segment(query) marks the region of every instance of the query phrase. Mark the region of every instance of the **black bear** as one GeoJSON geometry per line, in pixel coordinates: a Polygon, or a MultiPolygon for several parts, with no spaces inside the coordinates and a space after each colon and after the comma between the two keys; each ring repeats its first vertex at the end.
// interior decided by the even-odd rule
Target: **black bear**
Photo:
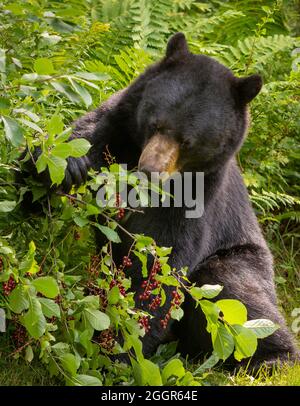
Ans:
{"type": "MultiPolygon", "coordinates": [[[[258,74],[243,78],[236,78],[231,71],[210,57],[192,54],[182,33],[177,33],[169,40],[164,59],[151,66],[126,89],[117,93],[99,108],[76,121],[73,137],[85,137],[93,145],[87,156],[79,159],[70,158],[63,186],[68,191],[72,184],[79,185],[86,179],[88,168],[100,169],[105,164],[102,152],[108,146],[109,150],[119,163],[125,163],[131,168],[138,166],[140,170],[148,173],[156,171],[204,172],[204,215],[198,218],[185,218],[185,207],[172,207],[144,208],[144,214],[132,213],[125,226],[130,232],[150,234],[160,246],[173,247],[170,264],[178,269],[188,265],[190,280],[200,286],[204,284],[219,284],[225,287],[219,297],[238,299],[246,305],[249,319],[267,318],[281,325],[280,329],[266,339],[260,341],[253,362],[258,364],[263,361],[271,362],[297,358],[297,351],[278,309],[273,276],[272,257],[261,232],[234,156],[243,143],[249,121],[247,105],[259,92],[263,82],[258,74]]],[[[166,330],[161,328],[157,317],[153,320],[150,332],[144,337],[144,350],[147,355],[152,353],[160,343],[175,339],[179,340],[179,352],[195,357],[211,351],[211,340],[205,328],[205,319],[199,308],[195,309],[192,299],[187,297],[184,304],[184,318],[179,322],[172,322],[166,330]]],[[[141,277],[134,264],[131,274],[134,290],[140,291],[141,277]]],[[[115,248],[115,255],[120,258],[129,251],[125,234],[124,243],[115,248]]]]}

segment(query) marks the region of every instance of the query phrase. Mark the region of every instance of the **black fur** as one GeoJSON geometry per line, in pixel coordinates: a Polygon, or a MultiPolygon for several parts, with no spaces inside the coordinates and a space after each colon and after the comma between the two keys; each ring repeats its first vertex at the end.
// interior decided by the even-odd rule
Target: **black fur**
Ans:
{"type": "MultiPolygon", "coordinates": [[[[185,208],[145,208],[144,214],[134,213],[125,225],[130,232],[150,234],[160,246],[172,246],[171,265],[179,269],[183,266],[188,266],[190,280],[200,286],[206,283],[225,286],[219,298],[237,298],[247,306],[249,318],[269,318],[282,326],[276,333],[264,340],[259,340],[259,348],[252,362],[294,359],[296,352],[293,341],[278,310],[273,279],[272,257],[263,237],[249,200],[247,192],[235,160],[235,155],[241,146],[247,130],[248,121],[247,105],[258,93],[262,85],[262,79],[257,75],[239,79],[228,69],[209,57],[190,53],[183,34],[178,33],[169,41],[165,58],[149,68],[126,89],[116,94],[100,107],[77,121],[73,137],[86,137],[93,145],[86,159],[73,160],[69,164],[64,186],[67,191],[72,184],[80,184],[85,178],[88,165],[98,170],[104,164],[102,152],[107,144],[119,163],[127,163],[130,168],[137,166],[141,151],[151,136],[157,131],[175,138],[181,144],[179,160],[183,171],[205,171],[205,213],[200,219],[185,219],[185,208]]],[[[173,323],[167,331],[161,329],[156,317],[152,324],[151,332],[145,336],[144,349],[146,354],[152,353],[159,343],[178,338],[181,352],[195,356],[211,351],[210,340],[206,331],[204,317],[190,298],[186,298],[184,319],[178,323],[173,323]]],[[[133,288],[139,293],[141,280],[138,263],[134,261],[134,266],[130,274],[133,280],[133,288]]],[[[115,256],[120,260],[127,252],[129,242],[125,234],[123,245],[115,247],[115,256]]],[[[166,307],[157,311],[164,314],[166,307]]]]}

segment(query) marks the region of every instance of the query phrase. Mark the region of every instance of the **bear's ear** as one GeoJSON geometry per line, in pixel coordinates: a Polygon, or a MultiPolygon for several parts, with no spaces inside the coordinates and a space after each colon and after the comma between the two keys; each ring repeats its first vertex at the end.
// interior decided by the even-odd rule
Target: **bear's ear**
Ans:
{"type": "Polygon", "coordinates": [[[184,35],[184,34],[179,32],[173,35],[168,42],[166,52],[166,57],[169,58],[176,56],[184,55],[189,53],[189,51],[186,39],[184,35]]]}
{"type": "Polygon", "coordinates": [[[256,74],[247,77],[241,78],[237,78],[236,82],[235,83],[235,90],[238,101],[242,104],[246,104],[248,103],[257,96],[261,89],[263,84],[263,81],[260,75],[256,74]]]}

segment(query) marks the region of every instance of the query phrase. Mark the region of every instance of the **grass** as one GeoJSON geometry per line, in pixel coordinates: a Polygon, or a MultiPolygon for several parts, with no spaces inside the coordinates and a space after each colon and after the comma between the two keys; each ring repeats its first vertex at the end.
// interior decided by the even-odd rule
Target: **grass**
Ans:
{"type": "MultiPolygon", "coordinates": [[[[296,244],[295,234],[274,232],[274,230],[268,230],[268,236],[272,251],[274,255],[277,287],[279,299],[279,303],[285,314],[288,325],[291,326],[293,320],[291,313],[294,308],[300,307],[300,248],[296,244]]],[[[300,386],[300,365],[286,365],[274,371],[270,374],[263,366],[255,378],[243,370],[238,371],[234,376],[221,370],[211,370],[205,377],[203,381],[204,385],[259,386],[300,386]]],[[[64,384],[56,378],[51,378],[46,370],[38,360],[34,360],[29,364],[21,358],[15,359],[9,355],[9,350],[2,337],[0,341],[0,386],[28,386],[59,385],[64,384]]]]}

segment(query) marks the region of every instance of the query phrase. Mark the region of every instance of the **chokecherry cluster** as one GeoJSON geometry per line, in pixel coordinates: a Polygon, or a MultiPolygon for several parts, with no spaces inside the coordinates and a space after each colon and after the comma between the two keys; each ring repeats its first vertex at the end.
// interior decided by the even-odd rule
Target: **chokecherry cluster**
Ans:
{"type": "Polygon", "coordinates": [[[5,296],[8,296],[12,290],[16,287],[16,283],[14,278],[12,277],[14,276],[10,276],[8,280],[9,281],[3,282],[2,286],[3,288],[3,292],[5,296]]]}
{"type": "Polygon", "coordinates": [[[145,328],[144,329],[147,334],[149,332],[151,328],[150,325],[150,321],[149,316],[140,316],[139,320],[138,321],[141,328],[145,328]]]}
{"type": "Polygon", "coordinates": [[[98,296],[102,290],[97,286],[91,281],[90,281],[86,283],[85,290],[85,294],[87,295],[91,295],[98,296]]]}
{"type": "Polygon", "coordinates": [[[56,304],[61,304],[63,300],[62,296],[61,295],[57,295],[55,299],[54,300],[56,304]]]}
{"type": "Polygon", "coordinates": [[[124,256],[123,259],[122,264],[124,268],[130,268],[132,265],[132,261],[128,256],[124,256]]]}
{"type": "Polygon", "coordinates": [[[173,309],[178,308],[180,305],[182,300],[182,296],[177,290],[173,290],[172,293],[173,298],[171,302],[171,305],[167,313],[164,318],[160,322],[161,326],[165,329],[166,329],[171,317],[171,313],[173,309]]]}
{"type": "Polygon", "coordinates": [[[79,232],[80,231],[75,230],[73,235],[75,240],[77,241],[78,240],[82,237],[81,236],[79,232]]]}
{"type": "Polygon", "coordinates": [[[117,219],[120,220],[125,216],[125,209],[121,207],[122,201],[122,199],[120,193],[116,193],[116,207],[118,207],[117,219]]]}
{"type": "MultiPolygon", "coordinates": [[[[154,261],[154,262],[148,278],[148,280],[143,281],[141,285],[142,290],[143,288],[143,293],[139,294],[139,299],[142,301],[148,300],[150,297],[152,293],[152,291],[160,286],[160,281],[159,283],[156,279],[156,275],[160,272],[161,268],[161,264],[158,260],[154,261]]],[[[153,306],[158,303],[158,298],[156,302],[152,301],[151,304],[153,306]]],[[[160,306],[161,300],[158,305],[156,306],[160,306]]],[[[159,295],[156,297],[160,297],[159,295]]]]}
{"type": "MultiPolygon", "coordinates": [[[[139,297],[140,300],[148,300],[154,289],[159,288],[160,284],[156,279],[156,275],[160,272],[161,268],[161,266],[160,262],[156,260],[153,265],[148,279],[149,280],[143,281],[141,286],[144,291],[139,297]]],[[[154,311],[155,310],[160,306],[161,302],[161,296],[162,295],[158,294],[152,300],[148,306],[150,310],[154,311]]]]}
{"type": "Polygon", "coordinates": [[[84,292],[88,297],[89,295],[98,296],[100,300],[102,309],[104,309],[106,308],[108,303],[107,294],[105,290],[97,286],[91,281],[90,281],[86,284],[84,292]]]}
{"type": "Polygon", "coordinates": [[[25,328],[25,327],[20,324],[17,324],[12,334],[12,339],[16,348],[18,349],[25,345],[26,342],[28,337],[27,336],[27,332],[25,328]]]}
{"type": "Polygon", "coordinates": [[[101,261],[101,257],[100,259],[99,256],[95,255],[94,254],[91,258],[90,264],[88,268],[88,270],[89,274],[93,277],[98,277],[99,275],[99,265],[101,261]]]}
{"type": "Polygon", "coordinates": [[[111,290],[114,286],[118,286],[119,290],[121,294],[121,295],[125,297],[126,295],[126,291],[124,287],[120,281],[117,281],[113,279],[110,283],[109,287],[111,290]]]}
{"type": "Polygon", "coordinates": [[[109,329],[102,331],[96,339],[96,340],[100,346],[101,347],[105,350],[109,352],[111,352],[113,349],[115,345],[115,337],[113,332],[112,329],[109,329]]]}

